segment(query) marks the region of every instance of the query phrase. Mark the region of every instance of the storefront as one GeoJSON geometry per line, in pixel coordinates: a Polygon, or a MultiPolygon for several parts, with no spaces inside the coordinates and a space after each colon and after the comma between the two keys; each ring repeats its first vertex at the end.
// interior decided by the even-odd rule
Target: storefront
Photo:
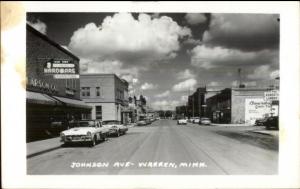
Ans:
{"type": "Polygon", "coordinates": [[[63,130],[69,127],[72,121],[79,119],[85,115],[90,114],[91,108],[82,101],[80,99],[79,64],[79,59],[56,43],[27,24],[26,74],[27,72],[26,95],[26,128],[27,142],[57,136],[63,130]]]}

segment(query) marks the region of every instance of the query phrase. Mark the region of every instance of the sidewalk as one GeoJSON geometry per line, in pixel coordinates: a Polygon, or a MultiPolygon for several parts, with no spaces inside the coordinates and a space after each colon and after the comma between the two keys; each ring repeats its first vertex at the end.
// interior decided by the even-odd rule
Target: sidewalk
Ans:
{"type": "Polygon", "coordinates": [[[56,137],[56,138],[47,139],[38,141],[30,142],[26,144],[27,148],[27,158],[29,158],[40,154],[43,153],[54,150],[60,148],[62,144],[60,141],[60,137],[56,137]]]}
{"type": "Polygon", "coordinates": [[[254,125],[246,124],[223,124],[211,123],[211,126],[216,126],[227,127],[231,127],[235,126],[233,127],[244,126],[249,126],[247,127],[252,126],[254,125]]]}
{"type": "Polygon", "coordinates": [[[247,127],[248,132],[250,132],[260,134],[268,135],[278,137],[278,131],[274,130],[265,130],[265,127],[263,126],[261,127],[248,124],[220,124],[212,123],[211,126],[228,127],[247,127]],[[248,129],[249,127],[253,128],[249,130],[248,129]]]}
{"type": "Polygon", "coordinates": [[[277,130],[253,130],[250,132],[262,134],[269,135],[273,136],[278,137],[279,133],[277,130]]]}

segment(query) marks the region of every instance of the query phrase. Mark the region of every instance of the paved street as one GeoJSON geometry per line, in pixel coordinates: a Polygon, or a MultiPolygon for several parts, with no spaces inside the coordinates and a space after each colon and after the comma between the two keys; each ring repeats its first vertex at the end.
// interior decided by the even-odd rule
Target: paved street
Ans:
{"type": "Polygon", "coordinates": [[[225,127],[201,126],[193,124],[183,125],[177,125],[175,120],[158,120],[150,125],[141,127],[134,127],[130,128],[127,134],[119,137],[112,137],[92,148],[83,145],[79,146],[62,147],[52,151],[28,158],[28,174],[51,174],[55,175],[64,174],[127,174],[132,175],[147,174],[176,174],[180,175],[195,174],[205,175],[260,174],[277,174],[278,148],[278,140],[272,136],[248,132],[257,128],[251,127],[225,127]]]}

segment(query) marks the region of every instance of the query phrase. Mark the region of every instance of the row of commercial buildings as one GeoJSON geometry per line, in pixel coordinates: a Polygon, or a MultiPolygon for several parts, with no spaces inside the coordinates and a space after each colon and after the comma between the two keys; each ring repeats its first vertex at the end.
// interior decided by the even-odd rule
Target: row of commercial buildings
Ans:
{"type": "Polygon", "coordinates": [[[176,113],[178,116],[193,117],[207,117],[211,119],[213,123],[226,123],[249,124],[253,125],[256,119],[272,116],[278,116],[279,112],[279,78],[278,78],[272,82],[273,84],[266,87],[247,87],[243,86],[234,88],[226,88],[222,90],[210,90],[205,87],[201,87],[196,90],[193,94],[188,96],[188,100],[186,105],[176,107],[176,113]]]}
{"type": "Polygon", "coordinates": [[[147,109],[144,104],[140,103],[140,99],[135,98],[129,102],[128,87],[128,82],[120,78],[114,74],[79,74],[79,58],[43,34],[28,25],[27,24],[26,65],[27,78],[26,93],[26,113],[27,141],[43,138],[53,135],[57,135],[59,131],[66,128],[69,123],[75,120],[82,119],[118,120],[124,123],[131,123],[137,121],[139,117],[144,115],[147,109]]]}

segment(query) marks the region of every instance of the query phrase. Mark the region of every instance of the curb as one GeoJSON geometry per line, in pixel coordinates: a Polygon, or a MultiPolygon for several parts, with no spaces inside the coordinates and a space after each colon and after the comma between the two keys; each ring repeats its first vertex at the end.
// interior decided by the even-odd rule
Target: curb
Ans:
{"type": "Polygon", "coordinates": [[[40,155],[44,153],[45,153],[56,150],[57,149],[61,148],[61,145],[57,146],[46,149],[36,152],[29,154],[25,157],[27,157],[27,159],[30,158],[40,155]]]}

